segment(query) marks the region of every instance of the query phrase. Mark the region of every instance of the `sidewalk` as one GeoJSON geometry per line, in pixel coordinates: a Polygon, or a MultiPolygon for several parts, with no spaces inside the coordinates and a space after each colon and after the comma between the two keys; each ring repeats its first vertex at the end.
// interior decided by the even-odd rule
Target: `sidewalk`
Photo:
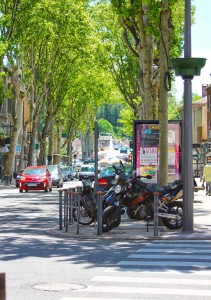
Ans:
{"type": "Polygon", "coordinates": [[[8,184],[4,183],[6,182],[1,182],[1,178],[0,181],[0,190],[3,189],[7,189],[16,188],[16,183],[14,179],[13,178],[10,185],[10,183],[8,184]]]}
{"type": "MultiPolygon", "coordinates": [[[[64,228],[60,231],[58,224],[46,231],[50,235],[59,236],[62,238],[93,239],[104,240],[140,240],[163,239],[195,239],[200,240],[207,239],[211,240],[211,196],[206,195],[206,191],[199,191],[194,193],[194,203],[193,207],[194,211],[194,230],[191,232],[186,232],[181,229],[176,231],[170,230],[163,226],[158,226],[158,236],[155,236],[154,231],[154,223],[152,222],[150,223],[148,229],[145,221],[138,221],[130,220],[127,215],[123,215],[121,224],[116,228],[107,233],[102,233],[102,235],[97,235],[97,224],[93,225],[86,225],[88,226],[79,225],[79,233],[77,233],[77,223],[69,226],[67,233],[64,228]]],[[[3,183],[0,182],[0,193],[2,189],[16,189],[16,188],[14,179],[11,184],[7,186],[3,183]]],[[[197,179],[198,186],[200,184],[197,179]]]]}
{"type": "Polygon", "coordinates": [[[116,228],[107,233],[102,233],[102,235],[97,235],[97,225],[89,225],[87,226],[79,225],[79,231],[77,234],[77,224],[70,225],[67,233],[65,229],[59,230],[59,227],[57,226],[52,229],[48,230],[48,234],[59,236],[63,238],[95,239],[106,240],[140,240],[163,239],[182,239],[180,240],[189,239],[211,239],[211,196],[207,196],[204,189],[204,191],[199,191],[194,193],[194,230],[190,232],[186,232],[181,229],[176,231],[170,230],[163,226],[158,226],[158,236],[155,236],[154,229],[154,223],[151,223],[147,230],[146,222],[130,220],[127,215],[123,215],[121,224],[116,228]]]}

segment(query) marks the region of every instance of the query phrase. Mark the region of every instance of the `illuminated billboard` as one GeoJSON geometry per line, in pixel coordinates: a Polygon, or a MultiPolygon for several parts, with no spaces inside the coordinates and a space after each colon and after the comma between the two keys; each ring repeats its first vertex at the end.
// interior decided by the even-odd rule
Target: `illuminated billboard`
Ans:
{"type": "MultiPolygon", "coordinates": [[[[153,178],[149,181],[158,183],[159,173],[159,134],[160,126],[158,121],[134,121],[134,168],[137,175],[151,175],[153,178]]],[[[171,182],[177,179],[180,179],[181,167],[181,121],[169,121],[168,128],[168,181],[171,182]]]]}

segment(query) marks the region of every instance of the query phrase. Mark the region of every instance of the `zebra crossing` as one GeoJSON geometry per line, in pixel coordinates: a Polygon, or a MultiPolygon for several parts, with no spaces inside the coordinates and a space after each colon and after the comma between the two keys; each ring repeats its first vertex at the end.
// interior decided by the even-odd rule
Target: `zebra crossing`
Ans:
{"type": "Polygon", "coordinates": [[[182,299],[189,300],[198,299],[203,300],[211,299],[211,240],[173,240],[161,241],[157,240],[150,242],[145,242],[140,244],[140,248],[134,253],[129,255],[125,260],[121,260],[112,267],[106,268],[103,273],[90,279],[90,284],[82,290],[78,291],[72,291],[71,296],[62,298],[59,300],[81,299],[91,300],[98,299],[110,300],[117,299],[141,299],[168,299],[175,300],[182,299]]]}

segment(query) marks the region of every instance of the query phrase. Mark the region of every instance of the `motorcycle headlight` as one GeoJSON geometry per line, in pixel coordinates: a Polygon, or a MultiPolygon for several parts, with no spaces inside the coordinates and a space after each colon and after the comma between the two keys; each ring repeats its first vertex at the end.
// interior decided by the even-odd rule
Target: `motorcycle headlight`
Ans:
{"type": "Polygon", "coordinates": [[[115,175],[115,181],[118,181],[119,177],[119,175],[115,175]]]}
{"type": "Polygon", "coordinates": [[[116,194],[120,193],[121,189],[122,189],[120,185],[117,185],[114,190],[116,194]]]}

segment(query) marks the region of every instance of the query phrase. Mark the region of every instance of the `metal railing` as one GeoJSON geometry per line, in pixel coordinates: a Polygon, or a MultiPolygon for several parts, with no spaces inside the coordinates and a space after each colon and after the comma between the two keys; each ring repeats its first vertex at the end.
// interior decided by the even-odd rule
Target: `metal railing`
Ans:
{"type": "MultiPolygon", "coordinates": [[[[77,187],[75,188],[63,189],[59,190],[59,230],[61,230],[65,229],[67,233],[70,225],[76,224],[76,233],[79,234],[80,218],[81,201],[82,197],[82,189],[81,187],[77,187]]],[[[103,193],[101,192],[97,192],[97,214],[96,218],[97,224],[97,235],[101,235],[102,233],[102,197],[103,193]]]]}
{"type": "Polygon", "coordinates": [[[68,231],[69,225],[71,225],[75,223],[77,223],[77,234],[79,234],[79,224],[80,220],[79,215],[80,205],[81,199],[81,195],[82,191],[80,186],[75,188],[71,188],[62,190],[59,190],[59,230],[63,230],[63,226],[65,229],[67,233],[68,231]],[[77,216],[75,220],[74,216],[74,212],[78,212],[76,214],[77,216]]]}

